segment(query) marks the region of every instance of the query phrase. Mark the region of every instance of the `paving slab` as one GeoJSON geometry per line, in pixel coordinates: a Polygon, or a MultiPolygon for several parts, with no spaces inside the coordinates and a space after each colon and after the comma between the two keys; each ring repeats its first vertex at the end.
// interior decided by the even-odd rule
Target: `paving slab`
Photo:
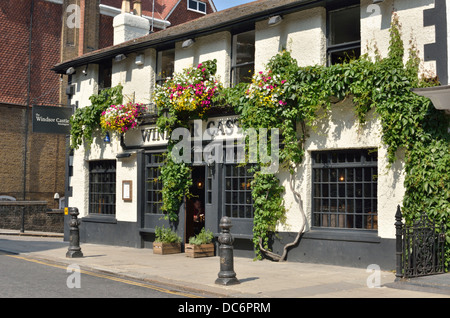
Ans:
{"type": "Polygon", "coordinates": [[[215,284],[220,268],[220,258],[216,256],[203,258],[188,258],[184,253],[167,255],[154,255],[151,249],[144,249],[93,244],[80,244],[84,257],[71,259],[65,257],[69,244],[60,238],[49,237],[0,235],[0,250],[18,253],[24,256],[68,265],[75,264],[85,269],[90,269],[127,277],[168,284],[191,290],[201,290],[216,294],[218,297],[271,298],[385,298],[450,298],[450,294],[443,289],[439,292],[422,289],[418,287],[414,290],[394,288],[395,276],[393,272],[381,271],[376,273],[379,284],[374,286],[374,272],[358,268],[296,262],[274,262],[266,260],[260,261],[239,257],[234,257],[234,269],[241,283],[233,286],[222,286],[215,284]]]}

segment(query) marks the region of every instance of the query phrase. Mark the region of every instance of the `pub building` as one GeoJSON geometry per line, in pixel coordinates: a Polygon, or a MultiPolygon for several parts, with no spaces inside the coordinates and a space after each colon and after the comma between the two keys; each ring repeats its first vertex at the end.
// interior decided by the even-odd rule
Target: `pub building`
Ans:
{"type": "MultiPolygon", "coordinates": [[[[334,64],[349,51],[357,55],[370,52],[369,47],[375,43],[383,58],[387,55],[389,43],[389,28],[393,10],[399,16],[405,45],[414,38],[424,68],[438,73],[440,80],[447,80],[447,68],[440,67],[447,54],[430,54],[430,49],[446,28],[445,9],[437,7],[438,1],[416,0],[355,1],[261,0],[208,15],[187,23],[149,34],[148,27],[140,24],[139,17],[131,16],[121,21],[139,21],[115,27],[114,34],[117,39],[128,38],[122,33],[133,34],[136,38],[104,48],[58,64],[52,70],[63,75],[73,67],[69,80],[73,87],[70,103],[79,107],[90,105],[89,96],[98,93],[101,83],[111,86],[122,85],[125,99],[150,105],[150,109],[139,126],[120,138],[111,134],[109,141],[98,134],[91,146],[77,148],[68,160],[68,206],[79,208],[81,222],[81,241],[139,248],[151,248],[156,226],[170,225],[163,219],[160,175],[163,154],[167,151],[168,136],[159,133],[156,127],[156,116],[151,110],[154,88],[167,76],[207,60],[217,59],[217,74],[225,87],[248,80],[248,74],[262,70],[270,58],[286,47],[301,66],[334,64]]],[[[332,106],[328,116],[319,120],[318,129],[310,132],[305,145],[305,157],[295,174],[296,189],[301,193],[307,221],[300,243],[289,251],[288,260],[362,267],[377,263],[383,269],[395,269],[395,213],[405,194],[402,153],[390,167],[387,160],[387,149],[381,139],[380,119],[370,113],[366,126],[359,126],[350,101],[346,100],[332,106]]],[[[239,117],[227,108],[213,108],[208,117],[196,130],[203,134],[207,128],[218,127],[210,139],[195,143],[195,129],[193,129],[192,166],[192,192],[199,201],[185,199],[179,210],[176,230],[186,243],[198,226],[193,217],[195,207],[204,211],[204,226],[218,236],[219,222],[222,216],[232,217],[235,256],[255,257],[252,239],[253,211],[250,183],[252,176],[246,168],[233,163],[208,160],[202,151],[211,140],[221,144],[222,154],[233,153],[233,141],[240,139],[239,117]]],[[[277,252],[294,239],[302,225],[298,204],[289,187],[289,172],[281,170],[276,174],[286,190],[283,197],[287,211],[287,223],[278,227],[278,235],[273,243],[273,250],[277,252]]]]}

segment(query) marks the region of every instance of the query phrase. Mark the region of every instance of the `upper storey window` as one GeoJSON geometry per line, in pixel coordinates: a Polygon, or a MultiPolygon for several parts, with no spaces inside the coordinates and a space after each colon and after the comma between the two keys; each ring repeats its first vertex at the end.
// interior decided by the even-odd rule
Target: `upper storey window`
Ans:
{"type": "Polygon", "coordinates": [[[206,14],[206,4],[203,2],[195,0],[188,0],[188,10],[195,11],[201,13],[206,14]]]}
{"type": "Polygon", "coordinates": [[[255,30],[245,32],[233,35],[232,67],[231,66],[232,81],[232,85],[236,85],[240,83],[250,83],[254,72],[255,52],[255,30]]]}
{"type": "Polygon", "coordinates": [[[341,9],[329,11],[328,14],[328,44],[327,48],[328,58],[328,64],[330,65],[347,62],[353,59],[357,59],[361,53],[360,18],[360,6],[354,6],[341,9]]]}
{"type": "Polygon", "coordinates": [[[157,85],[162,85],[167,79],[172,77],[174,72],[175,53],[175,49],[168,49],[170,50],[159,51],[157,57],[157,68],[156,81],[157,85]]]}

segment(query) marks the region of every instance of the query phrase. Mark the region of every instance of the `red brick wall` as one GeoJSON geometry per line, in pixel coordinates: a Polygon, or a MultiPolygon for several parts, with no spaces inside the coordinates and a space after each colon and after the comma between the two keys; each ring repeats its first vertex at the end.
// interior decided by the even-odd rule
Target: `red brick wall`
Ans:
{"type": "MultiPolygon", "coordinates": [[[[187,9],[187,0],[182,0],[180,3],[172,13],[169,17],[168,20],[170,21],[172,26],[187,22],[191,20],[192,20],[205,16],[205,14],[195,12],[187,9]]],[[[213,13],[213,11],[209,3],[209,1],[204,1],[207,5],[207,14],[213,13]]]]}
{"type": "MultiPolygon", "coordinates": [[[[1,45],[0,54],[0,195],[10,195],[22,200],[23,190],[25,123],[28,88],[29,42],[32,0],[0,0],[0,41],[1,45]],[[15,106],[10,104],[22,105],[15,106]]],[[[30,104],[54,105],[59,103],[59,76],[49,69],[60,61],[61,32],[62,22],[62,6],[42,0],[34,0],[32,39],[31,48],[31,59],[30,104]]],[[[31,108],[28,119],[28,128],[26,188],[26,200],[45,200],[53,203],[53,195],[56,191],[62,196],[64,192],[64,175],[65,141],[64,136],[32,133],[31,108]]]]}
{"type": "Polygon", "coordinates": [[[113,23],[113,17],[102,15],[100,15],[99,36],[99,49],[114,45],[113,44],[113,38],[114,34],[113,23]]]}
{"type": "MultiPolygon", "coordinates": [[[[25,105],[27,100],[29,52],[29,35],[31,0],[1,0],[0,5],[0,41],[1,45],[0,56],[0,102],[25,105]]],[[[58,63],[60,59],[60,42],[62,9],[60,5],[39,0],[34,0],[32,49],[31,68],[31,100],[38,98],[37,102],[52,103],[58,103],[59,99],[58,90],[54,88],[59,85],[59,76],[49,70],[52,66],[58,63]]]]}
{"type": "MultiPolygon", "coordinates": [[[[168,20],[170,21],[172,26],[180,24],[195,19],[202,17],[204,14],[195,12],[193,11],[187,10],[187,0],[181,0],[174,12],[173,11],[168,20]]],[[[164,18],[158,13],[168,14],[171,9],[178,1],[176,0],[155,0],[155,18],[160,19],[164,18]]],[[[152,12],[153,0],[142,0],[142,7],[143,15],[152,16],[152,12]]],[[[120,9],[122,1],[120,0],[101,0],[101,3],[107,5],[115,7],[120,9]]],[[[214,12],[208,0],[203,1],[207,6],[207,14],[214,12]]],[[[133,3],[131,3],[131,9],[133,9],[133,3]]],[[[100,25],[100,29],[103,27],[100,25]]],[[[102,41],[101,37],[99,41],[102,41]]],[[[112,22],[109,24],[112,25],[112,22]]]]}

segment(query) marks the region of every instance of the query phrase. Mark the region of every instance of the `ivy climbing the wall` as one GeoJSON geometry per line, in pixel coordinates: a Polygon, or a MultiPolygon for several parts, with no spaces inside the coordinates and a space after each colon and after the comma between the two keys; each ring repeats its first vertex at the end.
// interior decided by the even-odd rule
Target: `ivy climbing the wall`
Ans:
{"type": "MultiPolygon", "coordinates": [[[[387,158],[390,165],[397,160],[397,152],[402,149],[405,154],[405,186],[406,190],[403,202],[403,210],[406,221],[411,222],[414,217],[425,211],[436,222],[445,224],[447,233],[447,251],[446,267],[450,260],[450,168],[449,116],[434,108],[430,100],[412,92],[413,88],[432,86],[439,84],[435,77],[419,77],[419,60],[417,50],[411,45],[408,60],[404,64],[404,44],[401,38],[401,27],[398,16],[393,14],[390,32],[390,44],[388,56],[384,58],[376,54],[374,58],[364,55],[355,60],[330,66],[315,66],[299,67],[288,51],[284,51],[270,59],[265,72],[256,73],[250,86],[232,88],[225,95],[241,116],[241,123],[244,128],[254,127],[279,128],[282,136],[284,146],[280,152],[280,159],[284,166],[289,169],[292,178],[298,164],[302,162],[304,155],[304,142],[322,110],[327,111],[336,103],[348,98],[353,101],[355,115],[360,125],[364,126],[367,114],[372,111],[378,116],[382,127],[382,140],[387,147],[387,158]],[[263,90],[265,94],[258,93],[258,87],[263,90]]],[[[255,203],[254,234],[255,249],[274,258],[267,245],[275,224],[283,220],[279,207],[280,197],[268,194],[275,186],[273,182],[275,175],[263,180],[259,174],[255,174],[253,197],[255,203]],[[264,202],[260,209],[258,202],[264,202]]],[[[291,188],[300,203],[301,198],[291,181],[291,188]]],[[[278,260],[284,260],[286,256],[286,247],[283,256],[274,257],[278,260]]],[[[302,227],[293,245],[297,244],[302,227]]],[[[304,218],[304,212],[300,206],[301,212],[304,218]]]]}
{"type": "MultiPolygon", "coordinates": [[[[387,160],[392,165],[397,159],[398,150],[404,151],[405,191],[403,203],[403,212],[407,223],[424,211],[434,220],[445,225],[447,244],[446,267],[450,260],[450,138],[447,130],[449,126],[449,116],[434,108],[430,100],[413,93],[412,88],[439,85],[435,77],[419,77],[420,60],[414,45],[410,45],[409,56],[404,64],[405,52],[398,15],[393,14],[390,32],[390,45],[387,57],[383,58],[374,50],[375,56],[363,55],[358,59],[326,67],[319,65],[300,67],[289,51],[280,52],[268,62],[265,70],[254,74],[252,83],[225,89],[214,79],[215,61],[209,61],[200,66],[187,70],[180,76],[176,76],[157,92],[155,101],[159,110],[158,127],[169,133],[176,127],[187,127],[188,121],[197,118],[205,118],[211,104],[204,101],[233,106],[244,129],[275,128],[279,130],[282,143],[279,154],[281,167],[288,170],[291,176],[289,184],[297,202],[303,223],[294,241],[286,245],[281,256],[271,252],[269,246],[278,225],[286,220],[286,211],[283,200],[284,188],[280,185],[276,174],[264,174],[259,171],[261,165],[257,165],[252,183],[252,194],[254,205],[254,243],[258,258],[267,256],[280,261],[286,260],[288,249],[298,243],[306,223],[306,216],[303,210],[301,197],[295,186],[295,174],[303,162],[308,133],[320,118],[330,110],[334,103],[349,99],[353,102],[355,115],[361,127],[365,126],[367,114],[374,112],[381,124],[382,141],[387,147],[387,160]],[[206,83],[213,91],[200,87],[206,83]],[[196,87],[195,79],[199,79],[201,86],[196,87]],[[204,79],[202,74],[208,74],[208,80],[204,79]]],[[[188,191],[191,182],[189,165],[174,162],[169,154],[166,165],[162,168],[163,194],[163,203],[172,220],[176,220],[176,214],[183,197],[188,191]]],[[[169,153],[173,146],[170,142],[169,153]]]]}
{"type": "Polygon", "coordinates": [[[112,105],[120,105],[123,100],[122,89],[124,88],[120,85],[107,89],[102,90],[99,94],[95,94],[90,97],[91,105],[76,109],[70,120],[71,129],[70,133],[71,137],[71,146],[73,149],[77,149],[85,142],[86,147],[89,147],[93,141],[93,134],[96,130],[101,129],[100,121],[102,113],[109,107],[112,105]]]}
{"type": "MultiPolygon", "coordinates": [[[[221,90],[221,84],[215,79],[215,75],[217,68],[217,60],[209,60],[199,64],[195,67],[187,68],[181,72],[176,74],[162,85],[156,87],[154,101],[158,109],[158,114],[157,125],[160,131],[171,135],[174,129],[179,128],[189,128],[189,121],[196,119],[205,119],[207,111],[211,108],[216,95],[221,90]]],[[[168,150],[161,171],[160,178],[163,184],[162,191],[162,198],[163,204],[161,209],[166,213],[166,219],[172,222],[177,222],[179,208],[185,196],[190,197],[189,189],[192,185],[191,170],[189,163],[181,162],[174,157],[173,150],[177,141],[170,139],[168,145],[168,150]]]]}

